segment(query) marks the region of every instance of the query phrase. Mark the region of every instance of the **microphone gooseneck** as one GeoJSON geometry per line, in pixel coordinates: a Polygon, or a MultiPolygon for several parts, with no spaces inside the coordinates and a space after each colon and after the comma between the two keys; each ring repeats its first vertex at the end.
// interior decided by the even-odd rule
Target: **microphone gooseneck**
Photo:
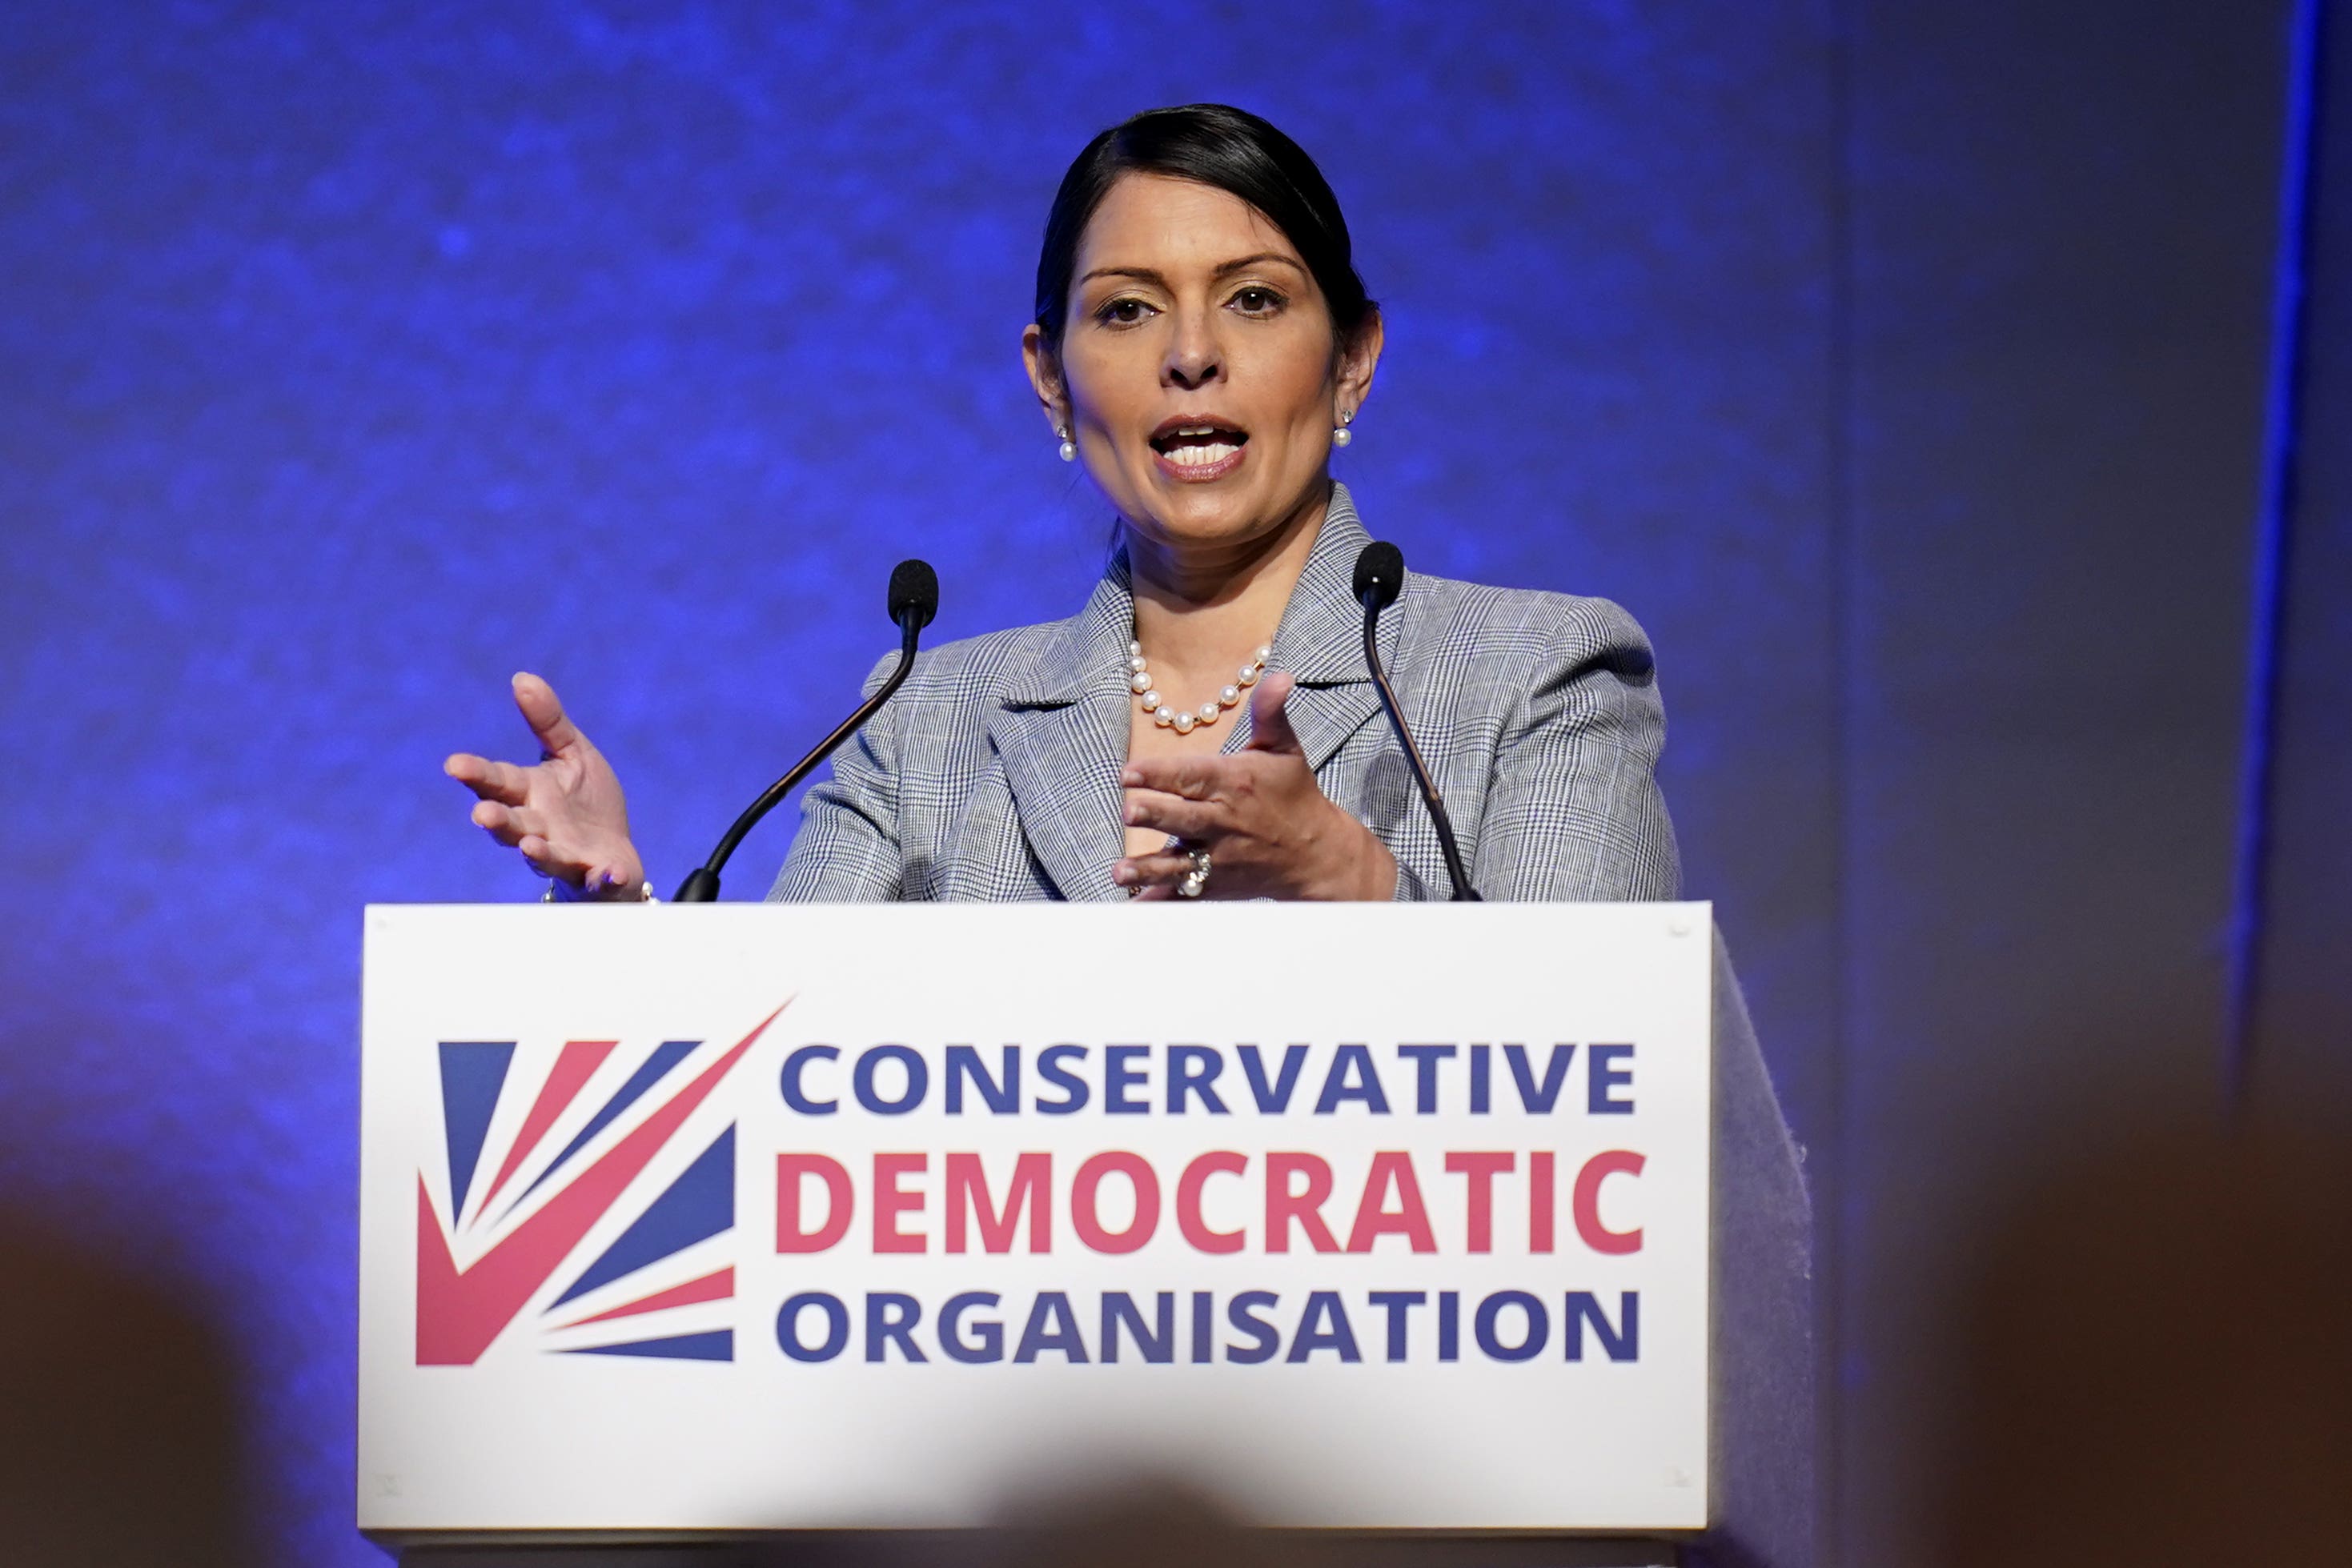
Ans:
{"type": "Polygon", "coordinates": [[[1364,610],[1363,647],[1369,671],[1388,717],[1399,739],[1433,822],[1452,885],[1454,902],[1482,902],[1465,868],[1450,820],[1430,772],[1412,736],[1381,661],[1375,637],[1379,613],[1397,600],[1404,580],[1402,551],[1393,544],[1377,540],[1364,548],[1357,559],[1353,582],[1355,595],[1364,610]]]}
{"type": "Polygon", "coordinates": [[[887,701],[908,677],[917,653],[919,633],[936,616],[940,590],[935,570],[920,559],[908,559],[895,568],[888,585],[887,608],[891,619],[899,626],[902,640],[899,661],[883,685],[803,758],[770,787],[738,817],[702,866],[690,873],[675,894],[675,903],[707,903],[718,900],[720,872],[748,832],[887,701]]]}

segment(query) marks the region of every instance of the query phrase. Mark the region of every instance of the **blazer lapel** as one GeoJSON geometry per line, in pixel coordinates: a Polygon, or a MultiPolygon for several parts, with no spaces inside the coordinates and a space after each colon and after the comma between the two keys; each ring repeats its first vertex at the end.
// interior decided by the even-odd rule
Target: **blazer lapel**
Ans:
{"type": "MultiPolygon", "coordinates": [[[[1289,670],[1297,681],[1286,710],[1311,768],[1318,770],[1350,737],[1379,712],[1379,701],[1361,649],[1361,610],[1353,594],[1353,571],[1358,555],[1370,541],[1344,485],[1335,484],[1322,528],[1277,628],[1269,668],[1289,670]]],[[[1384,660],[1393,659],[1397,619],[1391,613],[1379,633],[1384,660]]],[[[1245,720],[1227,740],[1227,750],[1247,744],[1249,727],[1245,720]]]]}
{"type": "Polygon", "coordinates": [[[1063,898],[1073,901],[1122,898],[1109,873],[1123,852],[1122,792],[1118,780],[1128,748],[1128,701],[1131,694],[1123,674],[1133,613],[1123,554],[1098,583],[1085,612],[1039,642],[1036,654],[1024,669],[1009,672],[1006,690],[989,726],[1029,846],[1063,898]]]}

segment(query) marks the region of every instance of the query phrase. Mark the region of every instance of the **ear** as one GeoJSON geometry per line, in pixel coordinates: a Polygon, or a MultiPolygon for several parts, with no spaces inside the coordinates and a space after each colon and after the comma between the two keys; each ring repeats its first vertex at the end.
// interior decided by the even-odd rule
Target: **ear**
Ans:
{"type": "Polygon", "coordinates": [[[1335,389],[1338,410],[1352,413],[1360,409],[1368,397],[1384,341],[1383,321],[1377,307],[1372,308],[1353,335],[1339,344],[1335,389]]]}
{"type": "Polygon", "coordinates": [[[1024,328],[1022,339],[1022,351],[1025,370],[1051,429],[1058,430],[1070,423],[1066,411],[1067,401],[1058,358],[1045,338],[1043,328],[1034,321],[1024,328]]]}

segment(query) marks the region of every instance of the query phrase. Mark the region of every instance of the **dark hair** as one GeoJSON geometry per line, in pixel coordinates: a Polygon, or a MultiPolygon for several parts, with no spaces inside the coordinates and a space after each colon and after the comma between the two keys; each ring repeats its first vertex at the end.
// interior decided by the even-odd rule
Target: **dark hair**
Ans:
{"type": "Polygon", "coordinates": [[[1324,296],[1341,343],[1352,338],[1376,309],[1353,266],[1349,231],[1336,197],[1313,160],[1284,132],[1258,116],[1222,104],[1200,104],[1144,111],[1093,138],[1061,181],[1047,220],[1036,277],[1035,320],[1056,350],[1064,335],[1078,244],[1092,215],[1118,179],[1131,172],[1149,172],[1192,181],[1230,193],[1265,215],[1296,247],[1324,296]]]}

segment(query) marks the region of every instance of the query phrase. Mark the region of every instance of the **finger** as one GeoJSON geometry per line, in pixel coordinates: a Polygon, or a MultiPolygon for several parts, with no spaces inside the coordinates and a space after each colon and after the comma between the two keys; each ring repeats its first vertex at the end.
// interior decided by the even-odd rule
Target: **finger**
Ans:
{"type": "Polygon", "coordinates": [[[1224,831],[1224,812],[1219,805],[1158,791],[1134,791],[1129,794],[1122,813],[1129,826],[1150,827],[1186,840],[1208,839],[1224,831]]]}
{"type": "Polygon", "coordinates": [[[583,737],[567,716],[561,702],[550,685],[537,675],[526,672],[514,674],[511,682],[515,703],[544,750],[551,754],[560,754],[583,742],[583,737]]]}
{"type": "Polygon", "coordinates": [[[546,825],[541,813],[515,808],[489,800],[477,800],[471,814],[472,820],[503,845],[517,846],[527,836],[545,836],[546,825]]]}
{"type": "Polygon", "coordinates": [[[521,806],[527,799],[529,778],[527,770],[513,765],[488,759],[470,754],[454,754],[445,763],[445,773],[474,791],[479,798],[512,806],[521,806]]]}
{"type": "Polygon", "coordinates": [[[1195,800],[1208,800],[1216,794],[1222,769],[1229,765],[1229,758],[1159,758],[1139,759],[1128,764],[1122,771],[1121,785],[1130,789],[1147,789],[1195,800]]]}
{"type": "Polygon", "coordinates": [[[533,834],[522,837],[516,845],[537,874],[563,881],[576,887],[583,886],[584,867],[578,858],[562,850],[541,836],[533,834]]]}
{"type": "Polygon", "coordinates": [[[470,813],[471,821],[502,844],[511,847],[518,843],[523,835],[520,829],[512,822],[514,809],[496,800],[483,799],[477,801],[470,813]]]}
{"type": "Polygon", "coordinates": [[[604,864],[589,866],[583,878],[583,889],[592,897],[635,897],[644,883],[643,877],[633,877],[617,866],[604,864]]]}
{"type": "Polygon", "coordinates": [[[1286,715],[1286,698],[1295,687],[1295,676],[1288,672],[1268,672],[1250,692],[1252,735],[1244,749],[1281,754],[1303,755],[1303,747],[1286,715]]]}
{"type": "Polygon", "coordinates": [[[1118,885],[1149,889],[1157,886],[1171,887],[1193,870],[1194,862],[1189,854],[1154,854],[1121,860],[1113,869],[1113,881],[1118,885]]]}

